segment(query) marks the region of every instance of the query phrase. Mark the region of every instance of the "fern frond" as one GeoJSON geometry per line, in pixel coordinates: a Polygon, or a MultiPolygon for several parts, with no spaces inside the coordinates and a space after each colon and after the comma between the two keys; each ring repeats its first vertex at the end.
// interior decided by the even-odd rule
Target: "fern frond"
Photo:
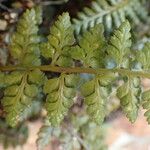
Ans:
{"type": "Polygon", "coordinates": [[[2,104],[6,113],[6,120],[10,126],[15,126],[20,122],[21,122],[28,117],[29,112],[28,112],[32,106],[33,100],[37,100],[41,98],[41,85],[44,83],[45,77],[42,72],[38,71],[40,70],[35,70],[33,71],[28,72],[30,73],[24,72],[13,72],[5,76],[5,82],[7,86],[4,91],[4,96],[2,100],[2,104]]]}
{"type": "MultiPolygon", "coordinates": [[[[33,109],[36,105],[37,107],[40,102],[42,89],[41,87],[44,83],[45,79],[46,79],[44,75],[40,70],[36,69],[35,70],[29,71],[28,70],[22,71],[11,72],[10,74],[5,74],[4,77],[4,96],[2,100],[2,104],[6,113],[6,120],[10,126],[15,126],[19,123],[28,118],[34,112],[33,109]],[[36,102],[33,101],[36,100],[36,102]]],[[[10,52],[13,58],[15,58],[18,62],[18,66],[27,67],[39,66],[41,64],[39,44],[41,40],[40,36],[38,34],[38,26],[42,21],[42,12],[40,7],[37,7],[30,10],[27,10],[23,15],[18,24],[16,33],[12,36],[10,47],[10,52]]],[[[39,110],[38,107],[37,110],[39,110]]]]}
{"type": "Polygon", "coordinates": [[[12,57],[18,60],[18,64],[20,64],[26,66],[33,65],[37,66],[40,65],[40,55],[39,44],[41,40],[40,36],[38,34],[38,26],[41,22],[42,18],[41,17],[41,9],[39,8],[32,9],[26,11],[23,15],[18,24],[16,33],[12,36],[11,41],[10,48],[10,52],[12,57]]]}
{"type": "Polygon", "coordinates": [[[71,51],[71,55],[73,59],[80,60],[86,68],[87,67],[91,67],[96,68],[101,67],[103,63],[104,53],[103,46],[104,48],[105,43],[105,39],[103,34],[104,30],[104,26],[99,24],[92,28],[88,31],[86,31],[80,39],[79,42],[79,46],[74,47],[71,51]]]}
{"type": "MultiPolygon", "coordinates": [[[[129,61],[129,60],[131,53],[130,49],[131,47],[131,39],[130,29],[131,29],[130,25],[128,21],[125,22],[115,31],[113,36],[111,37],[110,42],[107,48],[108,58],[108,60],[112,60],[115,64],[115,67],[120,68],[129,68],[131,67],[129,61]]],[[[121,86],[119,87],[117,91],[117,95],[120,100],[122,108],[127,117],[132,123],[135,122],[136,119],[138,114],[139,104],[140,90],[138,82],[138,79],[134,78],[131,78],[131,77],[127,75],[128,80],[121,86]]]]}
{"type": "Polygon", "coordinates": [[[90,118],[98,124],[104,123],[103,122],[106,114],[106,105],[109,92],[107,86],[109,84],[114,80],[114,78],[113,74],[109,74],[107,75],[97,76],[93,79],[87,82],[82,86],[81,91],[81,92],[85,98],[85,102],[87,106],[87,112],[90,116],[90,118]]]}
{"type": "Polygon", "coordinates": [[[54,131],[53,127],[52,127],[48,125],[45,125],[41,127],[38,133],[38,137],[37,142],[36,140],[38,150],[42,150],[46,147],[45,146],[49,144],[52,138],[53,134],[53,129],[54,131]]]}
{"type": "Polygon", "coordinates": [[[44,92],[48,95],[46,99],[46,103],[45,106],[47,111],[47,115],[48,119],[52,126],[58,126],[62,120],[63,120],[65,115],[67,114],[68,110],[73,104],[73,98],[75,97],[76,91],[76,86],[78,78],[74,75],[73,74],[71,75],[61,74],[59,78],[57,78],[51,79],[47,81],[44,87],[44,92]]]}
{"type": "Polygon", "coordinates": [[[111,37],[110,42],[107,48],[107,49],[109,60],[112,59],[115,64],[116,67],[127,67],[128,61],[127,56],[129,55],[130,51],[131,44],[131,40],[130,37],[131,39],[130,29],[131,29],[130,25],[128,21],[127,21],[123,23],[122,24],[116,31],[115,31],[113,36],[111,37]]]}
{"type": "Polygon", "coordinates": [[[146,118],[147,116],[147,121],[150,125],[150,90],[148,90],[143,93],[142,94],[142,105],[145,110],[146,108],[146,111],[144,115],[146,118]]]}
{"type": "Polygon", "coordinates": [[[63,13],[62,15],[58,17],[58,19],[55,23],[51,28],[50,30],[50,34],[48,37],[48,41],[45,43],[41,45],[41,49],[42,55],[46,58],[50,58],[52,59],[52,63],[50,64],[54,65],[65,66],[69,66],[72,64],[72,60],[68,52],[69,48],[73,45],[75,40],[74,38],[73,29],[70,20],[69,14],[67,13],[63,13]]]}
{"type": "Polygon", "coordinates": [[[77,34],[78,34],[82,31],[84,31],[91,27],[95,26],[96,24],[103,23],[107,31],[111,31],[114,27],[115,26],[116,27],[120,26],[122,22],[123,22],[128,18],[135,24],[140,24],[138,23],[142,20],[147,20],[148,16],[146,10],[142,4],[140,0],[121,0],[117,1],[111,0],[97,0],[92,2],[91,7],[85,7],[82,12],[79,12],[77,18],[78,19],[73,19],[74,26],[77,34]]]}
{"type": "MultiPolygon", "coordinates": [[[[11,55],[18,60],[17,66],[0,66],[0,70],[4,71],[4,73],[0,72],[0,88],[4,91],[4,95],[1,101],[6,116],[6,120],[10,126],[14,126],[31,116],[34,112],[37,113],[34,109],[41,105],[42,101],[40,101],[43,96],[43,90],[46,98],[45,106],[49,123],[52,127],[58,126],[63,120],[68,111],[73,104],[76,94],[76,90],[78,83],[78,76],[74,73],[91,73],[90,79],[81,87],[81,92],[84,97],[87,108],[87,112],[92,120],[99,124],[103,123],[106,113],[106,106],[113,84],[113,79],[124,78],[124,84],[118,88],[117,95],[121,102],[122,109],[131,122],[134,122],[137,118],[141,93],[140,85],[139,81],[141,77],[146,77],[150,78],[150,74],[148,71],[150,67],[149,60],[149,51],[150,45],[148,42],[143,50],[133,53],[131,51],[131,36],[130,32],[131,28],[128,21],[122,23],[122,24],[114,33],[109,42],[105,39],[103,34],[104,30],[102,25],[98,24],[86,31],[81,37],[77,44],[74,38],[73,30],[68,13],[63,13],[54,24],[51,28],[50,31],[47,42],[43,43],[40,43],[40,38],[38,35],[38,26],[41,22],[41,14],[38,7],[27,11],[23,16],[19,23],[16,34],[13,36],[11,46],[11,55]],[[57,77],[47,80],[43,72],[46,71],[58,72],[57,77]],[[49,65],[41,65],[40,52],[42,52],[42,55],[51,62],[49,65]],[[136,63],[142,66],[139,71],[135,71],[134,65],[136,63]],[[116,64],[111,67],[108,65],[112,63],[116,64]]],[[[122,1],[111,0],[109,2],[105,0],[99,1],[102,5],[102,9],[118,8],[112,11],[112,16],[117,20],[115,16],[117,9],[125,8],[124,4],[130,4],[137,0],[130,1],[126,0],[122,1]],[[119,3],[121,6],[116,7],[119,3]]],[[[145,107],[148,101],[143,95],[144,102],[143,107],[148,109],[146,115],[149,121],[149,106],[145,107]]],[[[40,131],[42,132],[51,132],[48,126],[40,131]]],[[[41,135],[41,141],[48,135],[41,135]]],[[[129,16],[133,16],[132,12],[128,12],[129,16]]],[[[46,75],[50,77],[51,73],[46,75]]]]}
{"type": "Polygon", "coordinates": [[[83,141],[85,144],[86,145],[87,145],[90,150],[106,150],[109,148],[106,146],[105,139],[105,134],[106,136],[105,130],[105,126],[99,126],[93,122],[90,122],[90,119],[87,123],[80,127],[80,131],[79,131],[81,136],[82,136],[83,141]],[[93,135],[92,137],[90,136],[93,135]],[[94,133],[96,134],[93,134],[94,133]]]}
{"type": "Polygon", "coordinates": [[[25,144],[27,140],[29,132],[28,134],[28,128],[25,124],[21,124],[21,125],[15,128],[10,128],[10,126],[8,126],[8,124],[4,121],[6,120],[0,119],[0,141],[1,145],[5,148],[3,149],[8,149],[10,146],[14,148],[14,150],[17,146],[21,146],[25,144]]]}
{"type": "Polygon", "coordinates": [[[128,81],[123,84],[123,85],[119,87],[117,91],[117,95],[120,100],[121,106],[124,112],[131,123],[134,123],[136,121],[138,114],[139,104],[140,100],[140,96],[141,90],[139,86],[140,86],[140,83],[138,78],[128,78],[128,81]]]}

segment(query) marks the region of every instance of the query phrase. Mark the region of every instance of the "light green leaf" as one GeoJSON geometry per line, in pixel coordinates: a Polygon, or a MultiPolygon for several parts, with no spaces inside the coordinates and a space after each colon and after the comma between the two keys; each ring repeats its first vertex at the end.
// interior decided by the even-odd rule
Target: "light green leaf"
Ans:
{"type": "Polygon", "coordinates": [[[81,47],[77,46],[75,46],[71,48],[71,57],[76,60],[84,60],[86,56],[85,57],[85,52],[84,51],[81,47]]]}
{"type": "Polygon", "coordinates": [[[139,79],[137,78],[128,78],[128,81],[126,82],[118,88],[117,92],[117,96],[120,100],[120,103],[123,110],[130,122],[133,123],[136,121],[138,114],[139,105],[140,101],[140,94],[141,90],[139,86],[139,79]]]}
{"type": "Polygon", "coordinates": [[[116,64],[116,67],[127,67],[127,64],[126,63],[128,59],[127,58],[129,54],[130,50],[129,52],[131,45],[131,41],[130,37],[131,39],[130,29],[131,29],[130,25],[128,21],[125,22],[115,31],[113,36],[111,37],[110,42],[107,48],[108,56],[110,58],[114,60],[116,64]]]}
{"type": "Polygon", "coordinates": [[[75,40],[74,39],[73,29],[71,24],[69,14],[67,13],[63,13],[62,15],[58,17],[58,19],[51,28],[50,30],[50,34],[48,37],[48,41],[45,43],[41,45],[41,49],[42,55],[46,58],[51,58],[52,60],[52,64],[54,65],[56,64],[60,66],[69,66],[72,64],[72,60],[70,60],[70,56],[69,52],[67,53],[66,54],[66,49],[69,51],[70,47],[73,45],[75,40]]]}
{"type": "Polygon", "coordinates": [[[59,86],[59,79],[57,78],[53,78],[55,79],[51,79],[46,82],[44,86],[44,92],[46,93],[50,93],[58,90],[59,86]]]}
{"type": "Polygon", "coordinates": [[[85,32],[79,41],[79,47],[77,46],[72,49],[71,50],[71,54],[72,58],[78,60],[82,61],[84,66],[87,67],[91,67],[96,68],[101,67],[104,62],[103,60],[104,56],[104,52],[103,48],[105,44],[105,39],[103,33],[104,32],[103,25],[99,24],[92,28],[88,31],[85,32]]]}
{"type": "Polygon", "coordinates": [[[40,86],[44,84],[47,79],[44,73],[39,70],[40,69],[36,69],[30,72],[28,77],[29,83],[32,83],[40,86]]]}
{"type": "Polygon", "coordinates": [[[14,33],[11,39],[10,50],[12,57],[18,60],[18,64],[24,65],[25,66],[32,65],[36,66],[40,65],[40,55],[39,44],[41,40],[40,36],[38,36],[38,26],[41,22],[42,18],[41,17],[41,11],[40,7],[37,8],[29,10],[26,11],[21,18],[17,26],[17,30],[15,34],[14,33]]]}
{"type": "Polygon", "coordinates": [[[106,105],[109,91],[108,90],[106,86],[107,85],[111,83],[109,82],[108,81],[108,77],[106,77],[107,75],[105,76],[97,76],[93,79],[87,82],[82,86],[81,91],[81,92],[85,98],[85,102],[87,106],[87,112],[92,120],[96,122],[98,124],[102,124],[104,120],[106,111],[106,105]],[[101,85],[101,81],[103,81],[102,83],[101,85]]]}
{"type": "Polygon", "coordinates": [[[7,86],[4,91],[4,96],[2,100],[2,104],[6,113],[6,120],[10,126],[14,127],[16,125],[29,117],[30,117],[31,112],[33,112],[32,109],[34,101],[39,101],[40,98],[41,100],[41,85],[44,84],[44,80],[45,78],[43,74],[43,73],[38,70],[32,70],[34,71],[27,72],[21,71],[23,72],[13,72],[5,76],[5,83],[7,86]],[[37,74],[34,73],[39,73],[37,74]],[[37,80],[34,79],[39,79],[37,80]]]}
{"type": "Polygon", "coordinates": [[[44,92],[49,95],[47,95],[46,102],[45,106],[47,111],[47,115],[48,119],[52,126],[58,126],[61,122],[66,114],[67,114],[68,110],[73,104],[73,98],[75,97],[76,91],[76,86],[78,82],[78,78],[74,75],[70,75],[60,74],[62,75],[58,78],[51,79],[46,82],[44,86],[44,92]]]}

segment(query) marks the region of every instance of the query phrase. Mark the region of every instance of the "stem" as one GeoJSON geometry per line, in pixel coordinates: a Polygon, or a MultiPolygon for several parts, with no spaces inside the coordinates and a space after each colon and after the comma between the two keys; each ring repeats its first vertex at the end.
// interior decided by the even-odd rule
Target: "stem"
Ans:
{"type": "Polygon", "coordinates": [[[59,5],[67,2],[69,0],[56,0],[58,1],[54,0],[56,1],[41,1],[40,4],[43,5],[59,5]]]}
{"type": "Polygon", "coordinates": [[[131,76],[133,76],[145,78],[150,78],[150,72],[144,71],[137,71],[126,69],[120,69],[116,68],[112,69],[101,68],[97,69],[90,68],[74,67],[61,67],[48,65],[45,65],[41,66],[35,66],[24,68],[26,67],[14,66],[0,66],[0,71],[7,71],[24,70],[29,70],[40,69],[41,71],[45,71],[46,73],[46,71],[62,73],[80,73],[97,74],[114,73],[118,73],[122,75],[131,76]]]}

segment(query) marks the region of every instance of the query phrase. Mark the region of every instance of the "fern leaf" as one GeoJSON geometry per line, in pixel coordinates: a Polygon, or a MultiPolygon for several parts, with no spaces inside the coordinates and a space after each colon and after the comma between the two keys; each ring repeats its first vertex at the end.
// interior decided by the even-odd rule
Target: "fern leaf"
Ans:
{"type": "Polygon", "coordinates": [[[51,79],[47,81],[44,87],[44,91],[47,95],[48,94],[46,101],[45,107],[46,107],[48,119],[52,126],[58,126],[63,119],[66,114],[67,113],[69,108],[73,105],[73,98],[74,98],[76,93],[76,89],[75,87],[77,83],[77,79],[78,80],[76,76],[72,74],[73,75],[69,75],[61,74],[62,75],[58,78],[51,79]]]}
{"type": "Polygon", "coordinates": [[[85,102],[87,106],[87,112],[92,120],[96,122],[98,124],[102,124],[104,120],[106,114],[105,113],[108,94],[109,92],[106,86],[111,83],[114,79],[114,77],[111,73],[111,75],[108,75],[98,76],[91,80],[87,82],[82,86],[81,91],[81,92],[85,98],[85,102]]]}
{"type": "Polygon", "coordinates": [[[150,68],[150,61],[149,63],[150,57],[150,42],[147,42],[142,50],[138,51],[136,57],[136,58],[139,63],[141,63],[143,69],[145,70],[149,70],[150,68]]]}
{"type": "Polygon", "coordinates": [[[73,59],[80,60],[83,64],[86,67],[90,67],[97,68],[101,66],[102,66],[103,62],[104,54],[103,48],[105,44],[105,39],[103,34],[104,30],[104,26],[99,24],[92,28],[88,31],[85,32],[79,41],[79,48],[77,45],[76,48],[72,48],[71,53],[73,59]]]}
{"type": "Polygon", "coordinates": [[[72,60],[69,55],[68,50],[74,43],[74,38],[73,29],[70,20],[69,14],[67,13],[63,13],[62,16],[59,16],[57,21],[55,23],[51,28],[50,30],[50,34],[48,37],[48,41],[45,43],[41,45],[41,49],[42,55],[46,58],[50,58],[52,59],[52,63],[53,65],[66,66],[70,66],[71,63],[72,65],[72,60]]]}
{"type": "Polygon", "coordinates": [[[18,24],[16,33],[12,36],[11,41],[10,48],[10,52],[13,57],[14,58],[18,60],[18,64],[25,65],[23,66],[33,65],[37,66],[40,65],[40,61],[39,57],[40,57],[39,43],[41,40],[40,36],[38,36],[38,26],[40,22],[41,24],[41,12],[40,8],[34,8],[36,9],[27,10],[23,15],[18,24]]]}
{"type": "Polygon", "coordinates": [[[136,121],[138,114],[139,105],[140,99],[140,93],[141,91],[139,87],[139,79],[135,78],[128,78],[128,81],[118,88],[117,93],[117,95],[120,100],[121,105],[124,112],[131,123],[134,123],[136,121]]]}
{"type": "Polygon", "coordinates": [[[111,31],[115,24],[115,27],[119,27],[123,21],[124,22],[128,17],[134,24],[138,24],[138,23],[143,20],[147,20],[148,16],[148,14],[141,2],[140,0],[122,0],[118,1],[110,0],[96,0],[92,2],[91,7],[87,8],[87,7],[84,8],[82,12],[79,12],[76,19],[73,19],[74,26],[77,34],[78,34],[82,31],[84,31],[91,27],[95,26],[96,24],[103,23],[106,28],[107,31],[111,31]]]}
{"type": "Polygon", "coordinates": [[[13,72],[5,76],[5,82],[7,86],[4,91],[4,96],[2,100],[2,104],[6,113],[6,120],[10,126],[14,127],[15,126],[20,122],[27,118],[30,110],[31,107],[32,109],[33,100],[37,100],[41,98],[41,85],[44,83],[45,77],[42,72],[38,71],[40,70],[35,70],[33,71],[28,72],[30,73],[24,72],[13,72]],[[40,80],[36,81],[34,80],[38,78],[40,80]]]}
{"type": "Polygon", "coordinates": [[[142,94],[142,105],[145,110],[146,108],[146,111],[144,115],[146,118],[147,116],[147,121],[150,125],[150,90],[148,90],[143,93],[142,94]]]}
{"type": "Polygon", "coordinates": [[[110,42],[107,48],[108,56],[110,58],[115,62],[116,67],[128,67],[126,66],[128,62],[127,56],[129,55],[130,51],[131,44],[131,40],[130,37],[131,39],[130,29],[131,29],[130,25],[128,21],[125,22],[115,31],[113,36],[111,37],[110,42]]]}

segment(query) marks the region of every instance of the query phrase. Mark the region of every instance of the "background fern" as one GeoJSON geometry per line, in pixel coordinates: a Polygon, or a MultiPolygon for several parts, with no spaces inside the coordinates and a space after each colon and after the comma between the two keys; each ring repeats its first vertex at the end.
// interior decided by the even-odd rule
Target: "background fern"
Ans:
{"type": "MultiPolygon", "coordinates": [[[[57,127],[59,128],[54,128],[47,124],[43,125],[38,134],[39,136],[37,143],[39,150],[42,149],[46,148],[45,147],[49,142],[53,144],[51,145],[55,145],[54,142],[56,138],[59,140],[59,146],[66,150],[70,150],[74,149],[79,150],[83,147],[85,149],[91,148],[89,149],[92,150],[96,150],[94,149],[101,150],[107,150],[107,147],[104,140],[105,138],[105,126],[98,126],[94,123],[89,120],[88,116],[84,115],[82,115],[78,117],[74,115],[71,115],[70,117],[72,124],[72,125],[67,128],[63,128],[57,127]],[[94,135],[91,138],[91,134],[92,134],[94,135]],[[96,133],[97,134],[94,134],[92,133],[96,133]]],[[[69,126],[66,124],[64,124],[64,126],[69,126]]]]}
{"type": "Polygon", "coordinates": [[[37,145],[38,149],[39,150],[45,149],[43,148],[48,145],[52,139],[54,129],[49,125],[45,125],[41,127],[39,132],[38,133],[37,145]]]}
{"type": "Polygon", "coordinates": [[[6,123],[4,119],[0,119],[0,133],[1,131],[0,138],[0,143],[3,145],[4,149],[8,149],[10,146],[14,148],[15,148],[19,145],[24,145],[26,143],[28,136],[29,132],[28,134],[28,127],[26,125],[22,124],[16,128],[10,128],[7,123],[6,123]]]}
{"type": "Polygon", "coordinates": [[[91,7],[85,7],[82,11],[78,13],[77,18],[74,18],[73,21],[76,32],[78,34],[82,31],[84,31],[91,27],[95,26],[96,24],[103,23],[105,27],[105,31],[106,30],[109,32],[113,30],[115,26],[116,27],[119,27],[123,21],[124,22],[127,18],[130,19],[134,24],[138,24],[143,20],[147,21],[148,20],[148,16],[147,12],[142,4],[140,0],[119,0],[121,1],[113,0],[97,0],[92,2],[91,7]]]}

